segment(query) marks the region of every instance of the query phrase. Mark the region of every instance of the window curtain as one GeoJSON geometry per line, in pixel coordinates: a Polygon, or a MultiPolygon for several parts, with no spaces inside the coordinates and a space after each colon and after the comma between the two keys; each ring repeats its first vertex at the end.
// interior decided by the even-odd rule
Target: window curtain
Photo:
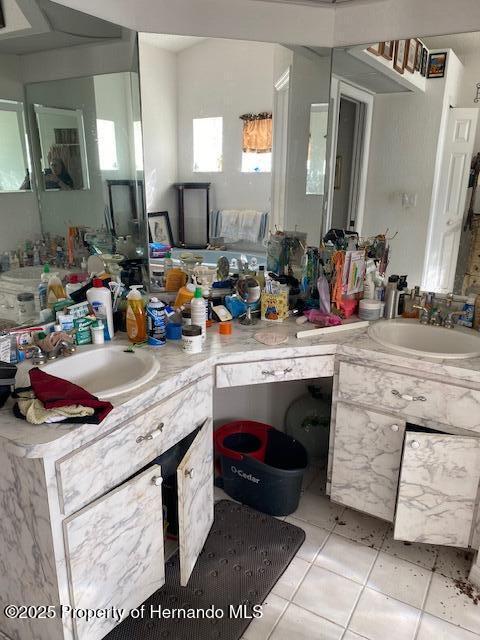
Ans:
{"type": "Polygon", "coordinates": [[[258,153],[268,153],[272,151],[272,112],[264,112],[257,114],[245,114],[239,117],[243,122],[243,135],[242,146],[243,152],[258,153]]]}

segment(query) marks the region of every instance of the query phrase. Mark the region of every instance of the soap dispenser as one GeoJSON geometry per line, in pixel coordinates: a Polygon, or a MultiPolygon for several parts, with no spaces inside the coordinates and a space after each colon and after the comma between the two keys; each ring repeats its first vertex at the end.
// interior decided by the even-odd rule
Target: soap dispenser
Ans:
{"type": "Polygon", "coordinates": [[[147,341],[146,317],[145,304],[139,289],[141,289],[142,285],[130,285],[130,291],[127,296],[126,321],[126,327],[129,340],[133,343],[139,343],[147,341]]]}

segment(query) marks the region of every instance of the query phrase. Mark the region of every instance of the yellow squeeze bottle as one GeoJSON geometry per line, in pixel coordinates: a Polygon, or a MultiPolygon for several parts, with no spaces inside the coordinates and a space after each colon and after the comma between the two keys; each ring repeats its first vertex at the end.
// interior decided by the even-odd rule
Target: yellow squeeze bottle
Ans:
{"type": "Polygon", "coordinates": [[[130,285],[131,290],[127,296],[126,321],[126,329],[129,340],[133,343],[139,343],[147,340],[146,323],[146,315],[145,304],[141,294],[138,290],[142,288],[142,285],[130,285]]]}

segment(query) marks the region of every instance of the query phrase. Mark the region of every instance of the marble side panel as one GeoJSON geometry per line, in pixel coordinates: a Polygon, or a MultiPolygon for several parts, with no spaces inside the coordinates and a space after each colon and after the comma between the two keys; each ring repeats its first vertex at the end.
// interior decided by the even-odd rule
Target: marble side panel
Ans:
{"type": "MultiPolygon", "coordinates": [[[[127,611],[138,606],[156,590],[164,584],[164,563],[162,497],[161,486],[154,485],[153,478],[161,475],[160,467],[155,465],[64,522],[64,527],[73,606],[78,608],[105,609],[113,607],[127,611]]],[[[109,617],[89,620],[75,620],[77,640],[100,640],[119,622],[118,618],[109,617]]]]}
{"type": "Polygon", "coordinates": [[[394,416],[383,415],[354,406],[338,403],[336,409],[336,421],[331,486],[331,500],[392,522],[394,517],[398,480],[405,427],[405,423],[394,416]]]}
{"type": "Polygon", "coordinates": [[[0,628],[9,640],[63,640],[62,622],[57,618],[37,620],[19,619],[8,619],[4,614],[4,608],[9,604],[18,606],[27,605],[60,605],[50,525],[47,495],[43,461],[23,459],[10,455],[0,448],[0,577],[0,628]]]}
{"type": "Polygon", "coordinates": [[[334,355],[330,356],[319,356],[285,359],[265,360],[258,362],[249,362],[234,364],[222,364],[216,366],[216,384],[217,388],[231,387],[282,381],[286,381],[333,376],[334,362],[334,355]]]}
{"type": "Polygon", "coordinates": [[[174,395],[159,405],[145,412],[117,429],[74,452],[56,463],[60,492],[61,509],[67,516],[120,483],[146,464],[175,444],[212,415],[212,377],[206,377],[174,395]],[[153,435],[152,439],[144,439],[149,434],[153,435]],[[138,437],[143,439],[137,442],[138,437]]]}
{"type": "Polygon", "coordinates": [[[436,420],[441,424],[472,430],[480,434],[480,391],[426,379],[411,375],[405,375],[373,367],[340,362],[339,399],[366,406],[379,406],[384,410],[397,413],[412,421],[417,417],[424,419],[436,420]],[[402,395],[393,395],[392,390],[402,395]],[[412,400],[421,397],[425,400],[412,400]]]}
{"type": "Polygon", "coordinates": [[[471,536],[475,505],[480,478],[480,439],[440,434],[418,433],[411,431],[406,434],[400,479],[394,535],[395,539],[463,547],[468,547],[471,536]]]}
{"type": "Polygon", "coordinates": [[[182,586],[186,585],[212,525],[214,517],[213,482],[213,456],[212,437],[213,421],[209,419],[197,435],[177,470],[178,497],[179,536],[180,558],[180,577],[182,586]]]}

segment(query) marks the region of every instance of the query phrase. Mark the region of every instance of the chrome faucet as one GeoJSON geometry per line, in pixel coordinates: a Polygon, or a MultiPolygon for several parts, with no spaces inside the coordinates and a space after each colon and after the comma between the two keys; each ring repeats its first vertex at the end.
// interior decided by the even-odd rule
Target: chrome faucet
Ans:
{"type": "Polygon", "coordinates": [[[32,358],[32,363],[35,365],[41,365],[50,360],[54,360],[60,355],[67,357],[76,352],[76,345],[65,340],[60,340],[51,351],[44,351],[38,344],[27,346],[24,350],[26,354],[31,354],[32,358]]]}

